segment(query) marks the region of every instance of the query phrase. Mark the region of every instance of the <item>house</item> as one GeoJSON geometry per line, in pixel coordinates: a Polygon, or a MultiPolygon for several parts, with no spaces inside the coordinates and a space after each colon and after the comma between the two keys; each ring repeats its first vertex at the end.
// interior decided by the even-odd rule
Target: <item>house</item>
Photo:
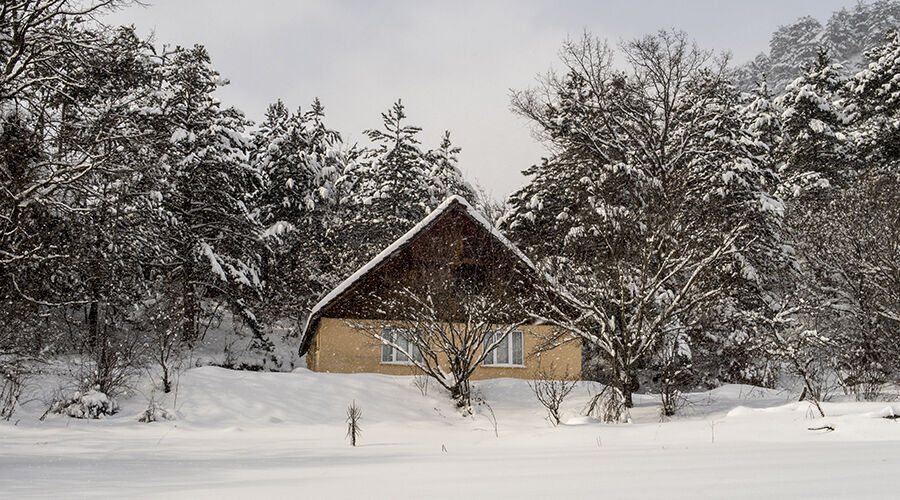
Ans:
{"type": "MultiPolygon", "coordinates": [[[[400,309],[388,307],[393,298],[415,289],[432,304],[449,304],[457,311],[473,296],[488,315],[488,323],[498,331],[510,331],[506,339],[493,346],[483,363],[472,372],[472,380],[501,377],[534,379],[538,369],[555,377],[581,378],[581,345],[578,339],[549,324],[539,324],[530,320],[529,308],[542,300],[535,285],[542,277],[529,259],[463,198],[454,195],[445,201],[414,227],[340,284],[313,307],[301,340],[300,355],[306,354],[307,368],[319,372],[409,375],[420,371],[408,357],[422,356],[411,343],[401,344],[396,331],[410,330],[409,316],[416,316],[420,309],[400,309]],[[482,293],[488,290],[501,290],[486,301],[482,293]],[[430,282],[432,288],[422,288],[430,282]]],[[[444,323],[465,324],[461,314],[444,323]]],[[[414,297],[412,308],[421,300],[414,297]]]]}

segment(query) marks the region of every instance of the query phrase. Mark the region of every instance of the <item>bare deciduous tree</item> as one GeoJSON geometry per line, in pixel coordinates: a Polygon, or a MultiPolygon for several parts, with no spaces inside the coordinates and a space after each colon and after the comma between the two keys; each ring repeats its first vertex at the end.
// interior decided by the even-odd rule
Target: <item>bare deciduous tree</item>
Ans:
{"type": "Polygon", "coordinates": [[[548,412],[548,418],[555,427],[561,423],[560,415],[560,409],[566,397],[575,389],[577,382],[570,374],[567,367],[561,378],[557,378],[554,363],[550,363],[549,368],[542,367],[536,372],[536,377],[533,381],[529,381],[528,384],[535,396],[540,403],[548,412]]]}
{"type": "Polygon", "coordinates": [[[178,306],[172,298],[178,295],[168,288],[164,287],[160,289],[154,289],[152,297],[145,302],[138,327],[146,331],[147,344],[147,354],[151,366],[158,368],[161,385],[164,393],[170,393],[173,387],[173,374],[176,370],[186,347],[182,333],[181,323],[183,319],[179,313],[178,306]]]}
{"type": "Polygon", "coordinates": [[[567,283],[577,280],[578,298],[570,292],[570,288],[557,283],[549,285],[549,296],[565,297],[565,303],[548,300],[545,304],[550,312],[536,316],[561,326],[560,335],[573,335],[599,348],[606,356],[612,373],[611,384],[625,406],[632,407],[632,394],[637,388],[637,367],[657,345],[663,332],[681,318],[687,318],[692,311],[724,291],[725,283],[710,287],[702,285],[705,276],[728,255],[737,252],[736,243],[743,228],[739,227],[722,236],[718,244],[711,248],[696,246],[694,239],[673,248],[665,248],[662,235],[657,235],[635,250],[640,251],[638,263],[618,259],[614,267],[598,272],[570,269],[567,283]]]}
{"type": "Polygon", "coordinates": [[[820,403],[823,397],[824,388],[828,375],[828,362],[832,345],[829,339],[815,330],[806,329],[799,318],[803,317],[803,307],[783,307],[771,321],[767,337],[767,351],[771,355],[786,362],[789,370],[803,381],[803,388],[800,401],[806,400],[813,404],[820,415],[825,418],[825,413],[820,403]]]}

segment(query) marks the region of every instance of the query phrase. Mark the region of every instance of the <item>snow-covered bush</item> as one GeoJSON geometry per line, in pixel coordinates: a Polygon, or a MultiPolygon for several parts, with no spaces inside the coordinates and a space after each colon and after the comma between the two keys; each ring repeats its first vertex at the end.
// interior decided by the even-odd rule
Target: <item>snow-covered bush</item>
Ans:
{"type": "Polygon", "coordinates": [[[118,404],[115,399],[102,392],[93,389],[85,392],[76,392],[71,398],[58,400],[52,403],[49,412],[53,413],[62,414],[75,418],[88,419],[98,419],[106,416],[115,414],[119,409],[118,404]]]}
{"type": "Polygon", "coordinates": [[[151,399],[146,409],[139,416],[138,421],[144,423],[157,422],[161,421],[174,420],[175,416],[174,412],[167,409],[161,406],[153,399],[151,399]]]}

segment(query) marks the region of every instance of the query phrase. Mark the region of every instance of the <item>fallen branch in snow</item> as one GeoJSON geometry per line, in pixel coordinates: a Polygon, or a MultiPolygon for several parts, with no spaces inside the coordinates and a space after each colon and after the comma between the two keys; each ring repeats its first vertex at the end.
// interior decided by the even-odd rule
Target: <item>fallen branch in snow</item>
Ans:
{"type": "Polygon", "coordinates": [[[823,430],[829,432],[836,430],[833,426],[829,425],[823,425],[825,426],[816,427],[812,427],[808,428],[808,430],[813,431],[818,431],[823,430]]]}
{"type": "Polygon", "coordinates": [[[900,417],[892,406],[888,406],[883,409],[881,413],[881,418],[897,421],[900,417]]]}

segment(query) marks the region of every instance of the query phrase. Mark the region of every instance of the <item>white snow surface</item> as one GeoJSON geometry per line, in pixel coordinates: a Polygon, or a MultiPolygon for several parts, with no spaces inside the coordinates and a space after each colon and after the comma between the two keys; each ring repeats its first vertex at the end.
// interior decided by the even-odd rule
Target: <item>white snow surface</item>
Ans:
{"type": "Polygon", "coordinates": [[[632,424],[602,424],[579,413],[599,385],[584,381],[563,405],[563,426],[551,427],[524,380],[502,379],[476,382],[475,389],[489,401],[498,422],[499,438],[483,405],[474,417],[461,417],[444,393],[432,387],[424,397],[414,385],[412,376],[319,374],[300,368],[291,373],[243,372],[211,367],[189,369],[180,376],[177,401],[172,393],[156,403],[175,409],[176,419],[142,424],[136,420],[147,407],[148,394],[120,397],[121,412],[102,420],[78,420],[55,414],[40,422],[43,405],[32,400],[8,422],[0,422],[0,496],[8,498],[450,498],[667,498],[898,498],[900,488],[895,478],[900,466],[900,422],[881,417],[900,413],[900,403],[825,402],[826,418],[817,418],[806,403],[796,403],[796,394],[735,385],[689,395],[691,403],[678,417],[660,422],[656,397],[637,396],[632,424]],[[352,449],[346,440],[345,410],[353,400],[363,410],[361,446],[352,449]],[[807,429],[830,424],[832,432],[807,429]]]}
{"type": "Polygon", "coordinates": [[[528,266],[532,269],[536,269],[531,260],[523,253],[470,204],[461,196],[455,195],[449,197],[412,228],[338,285],[312,307],[304,332],[305,335],[309,333],[309,327],[320,310],[352,286],[360,279],[392,255],[401,247],[411,241],[436,219],[445,212],[455,203],[461,204],[468,215],[481,225],[528,266]]]}

